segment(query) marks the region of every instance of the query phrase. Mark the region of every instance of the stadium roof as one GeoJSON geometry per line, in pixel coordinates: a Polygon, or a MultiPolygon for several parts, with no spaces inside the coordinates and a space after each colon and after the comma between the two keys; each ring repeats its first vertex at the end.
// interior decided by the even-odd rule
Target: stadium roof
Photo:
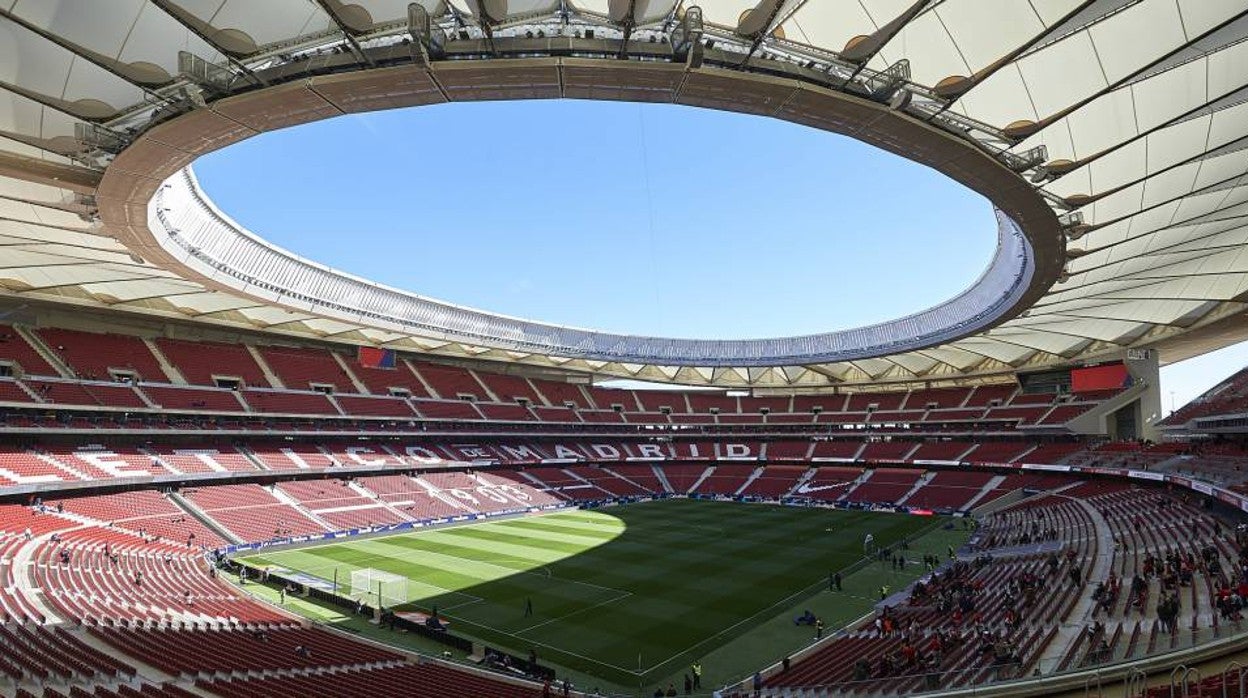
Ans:
{"type": "Polygon", "coordinates": [[[772,387],[969,378],[1119,355],[1125,347],[1157,347],[1168,362],[1247,338],[1248,242],[1248,5],[1242,0],[736,0],[426,0],[110,0],[0,0],[0,285],[12,296],[354,343],[690,384],[772,387]],[[307,263],[236,226],[197,191],[186,168],[198,155],[264,131],[351,112],[462,100],[562,97],[674,102],[772,116],[850,135],[939,169],[988,197],[998,209],[1001,233],[997,259],[975,287],[929,312],[876,327],[754,344],[619,337],[504,318],[424,299],[307,263]]]}

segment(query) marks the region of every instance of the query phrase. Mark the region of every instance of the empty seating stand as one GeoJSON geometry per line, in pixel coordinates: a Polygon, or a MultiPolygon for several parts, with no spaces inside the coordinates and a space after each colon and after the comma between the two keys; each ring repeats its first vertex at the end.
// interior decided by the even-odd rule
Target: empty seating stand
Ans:
{"type": "Polygon", "coordinates": [[[59,375],[58,371],[50,365],[30,343],[10,325],[0,324],[0,361],[4,361],[17,366],[23,373],[32,375],[53,376],[59,375]]]}
{"type": "Polygon", "coordinates": [[[415,370],[424,380],[424,384],[428,385],[436,394],[431,397],[447,400],[456,400],[464,397],[468,397],[479,400],[486,400],[487,396],[484,388],[476,378],[466,369],[456,367],[431,364],[418,364],[412,366],[415,370]]]}
{"type": "Polygon", "coordinates": [[[258,387],[271,387],[261,368],[244,345],[213,342],[157,338],[154,342],[160,351],[189,383],[204,386],[215,386],[217,378],[242,380],[243,386],[258,387]]]}
{"type": "Polygon", "coordinates": [[[259,679],[200,681],[200,687],[215,694],[230,698],[339,698],[343,696],[401,695],[413,698],[443,698],[450,695],[478,698],[537,698],[542,695],[541,690],[531,685],[524,685],[476,673],[468,673],[430,662],[411,664],[328,674],[289,676],[259,679]]]}
{"type": "Polygon", "coordinates": [[[133,629],[99,628],[93,630],[100,638],[131,656],[174,676],[195,676],[235,672],[258,672],[322,668],[402,662],[402,655],[368,644],[358,643],[330,632],[310,628],[270,627],[261,633],[240,629],[194,630],[172,629],[133,629]],[[307,653],[296,652],[298,647],[307,648],[307,653]]]}
{"type": "Polygon", "coordinates": [[[47,347],[71,367],[80,378],[99,380],[111,380],[110,372],[118,370],[137,374],[136,379],[155,381],[165,381],[167,377],[159,362],[142,339],[131,335],[95,333],[55,328],[41,328],[35,332],[47,347]]]}
{"type": "Polygon", "coordinates": [[[296,390],[309,390],[315,385],[330,385],[337,392],[356,392],[354,382],[328,350],[291,347],[263,346],[259,348],[260,353],[270,368],[281,380],[287,389],[296,390]]]}

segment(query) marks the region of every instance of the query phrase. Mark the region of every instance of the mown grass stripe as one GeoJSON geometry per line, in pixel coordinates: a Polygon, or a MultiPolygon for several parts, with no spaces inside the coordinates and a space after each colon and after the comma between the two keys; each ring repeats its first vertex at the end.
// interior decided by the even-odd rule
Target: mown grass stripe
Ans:
{"type": "Polygon", "coordinates": [[[930,523],[917,517],[678,500],[669,500],[594,511],[578,511],[333,544],[311,549],[264,554],[264,559],[298,570],[339,566],[339,578],[348,578],[351,566],[376,568],[404,575],[420,583],[409,587],[423,607],[439,603],[455,630],[523,654],[532,645],[541,647],[545,659],[590,672],[619,685],[636,685],[637,652],[643,653],[644,681],[661,678],[691,659],[690,652],[706,653],[747,631],[752,617],[773,612],[776,604],[821,584],[830,570],[845,567],[861,557],[863,537],[870,531],[882,546],[930,523]],[[533,602],[534,616],[524,615],[524,600],[533,602]],[[469,596],[482,601],[464,604],[469,596]]]}

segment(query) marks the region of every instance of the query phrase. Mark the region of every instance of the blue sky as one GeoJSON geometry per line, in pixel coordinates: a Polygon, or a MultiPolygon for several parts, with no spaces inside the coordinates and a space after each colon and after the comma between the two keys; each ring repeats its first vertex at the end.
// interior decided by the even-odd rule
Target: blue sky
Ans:
{"type": "MultiPolygon", "coordinates": [[[[256,137],[196,161],[200,182],[224,211],[257,233],[308,258],[378,281],[439,299],[537,320],[629,333],[736,338],[802,334],[867,324],[923,309],[963,290],[982,271],[994,250],[995,224],[987,201],[934,171],[846,138],[774,120],[677,106],[568,101],[444,105],[342,117],[256,137]]],[[[1168,411],[1171,389],[1180,404],[1248,361],[1248,350],[1213,360],[1198,360],[1163,372],[1163,401],[1168,411]]]]}

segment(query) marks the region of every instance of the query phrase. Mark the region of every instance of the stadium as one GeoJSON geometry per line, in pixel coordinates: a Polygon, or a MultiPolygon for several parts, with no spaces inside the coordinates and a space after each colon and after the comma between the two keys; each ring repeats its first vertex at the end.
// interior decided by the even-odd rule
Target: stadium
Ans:
{"type": "MultiPolygon", "coordinates": [[[[1248,367],[1224,365],[1219,384],[1186,404],[1163,409],[1162,369],[1248,341],[1248,3],[1229,0],[0,0],[0,695],[18,697],[398,695],[485,698],[544,696],[1247,696],[1248,367]],[[611,331],[496,312],[342,271],[244,226],[193,169],[244,144],[352,115],[528,100],[672,105],[800,126],[821,138],[847,138],[930,170],[988,202],[994,232],[988,265],[956,295],[922,298],[919,310],[868,324],[767,337],[709,338],[611,331]]],[[[917,191],[879,192],[900,209],[917,191]]],[[[692,217],[675,195],[661,204],[692,217]]],[[[702,298],[663,299],[696,309],[702,298]]]]}

